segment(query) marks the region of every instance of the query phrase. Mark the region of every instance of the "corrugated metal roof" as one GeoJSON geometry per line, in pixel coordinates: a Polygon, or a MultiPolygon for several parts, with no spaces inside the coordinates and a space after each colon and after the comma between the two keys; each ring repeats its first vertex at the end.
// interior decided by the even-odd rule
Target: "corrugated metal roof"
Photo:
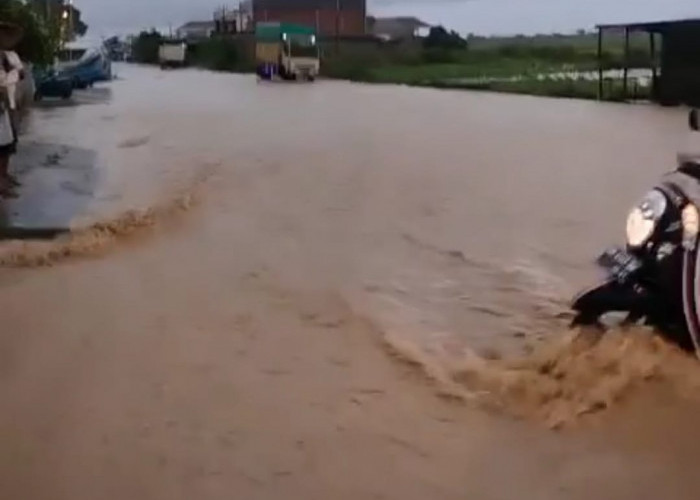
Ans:
{"type": "Polygon", "coordinates": [[[258,11],[267,10],[285,11],[294,10],[357,10],[366,11],[366,0],[253,0],[253,9],[258,11]]]}
{"type": "Polygon", "coordinates": [[[179,30],[196,29],[214,29],[216,25],[214,21],[191,21],[178,28],[179,30]]]}
{"type": "Polygon", "coordinates": [[[431,26],[415,17],[379,17],[375,18],[369,18],[369,24],[371,29],[376,32],[391,32],[409,29],[413,30],[421,28],[427,28],[431,26]]]}
{"type": "Polygon", "coordinates": [[[684,25],[689,25],[691,26],[700,25],[700,18],[686,18],[688,19],[666,20],[643,22],[620,23],[610,24],[601,24],[596,26],[597,28],[604,29],[622,29],[626,28],[631,30],[648,31],[661,31],[670,27],[684,25]]]}

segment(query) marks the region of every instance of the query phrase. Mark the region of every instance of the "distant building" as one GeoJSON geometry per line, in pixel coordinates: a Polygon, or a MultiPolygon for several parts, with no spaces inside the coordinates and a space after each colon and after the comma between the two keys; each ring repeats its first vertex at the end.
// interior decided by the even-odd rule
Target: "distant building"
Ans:
{"type": "Polygon", "coordinates": [[[380,38],[387,40],[392,40],[413,38],[423,36],[428,36],[430,25],[414,17],[389,17],[379,18],[369,17],[367,23],[367,28],[370,33],[380,38]]]}
{"type": "Polygon", "coordinates": [[[253,0],[253,23],[273,21],[295,23],[315,28],[319,34],[329,36],[337,35],[344,36],[363,36],[366,32],[367,0],[253,0]]]}
{"type": "Polygon", "coordinates": [[[253,31],[253,11],[252,0],[248,0],[240,3],[237,8],[222,7],[216,10],[214,14],[215,28],[215,32],[221,34],[230,34],[250,32],[253,31]]]}
{"type": "Polygon", "coordinates": [[[216,26],[215,21],[193,21],[187,23],[176,30],[177,37],[183,39],[198,39],[209,38],[215,31],[216,26]]]}

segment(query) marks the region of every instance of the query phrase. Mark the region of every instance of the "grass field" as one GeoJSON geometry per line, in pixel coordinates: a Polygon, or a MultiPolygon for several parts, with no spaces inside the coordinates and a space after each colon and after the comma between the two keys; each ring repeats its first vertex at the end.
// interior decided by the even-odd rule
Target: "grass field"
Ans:
{"type": "MultiPolygon", "coordinates": [[[[587,99],[593,100],[598,98],[598,81],[583,79],[556,80],[550,79],[539,80],[531,79],[524,79],[516,81],[496,81],[479,83],[441,82],[437,81],[428,86],[436,88],[486,91],[512,93],[551,97],[587,99]]],[[[605,80],[603,88],[605,101],[621,102],[625,101],[623,83],[618,79],[605,80]]],[[[649,87],[630,84],[627,93],[628,98],[639,100],[649,100],[651,96],[649,87]]]]}
{"type": "MultiPolygon", "coordinates": [[[[374,83],[392,83],[443,88],[454,88],[523,93],[557,97],[598,98],[598,83],[576,73],[589,73],[598,69],[597,38],[596,34],[578,34],[568,36],[558,35],[500,38],[470,38],[467,50],[419,50],[415,53],[383,58],[350,57],[330,58],[323,63],[327,76],[374,83]],[[562,73],[572,74],[570,78],[561,78],[562,73]],[[547,75],[558,75],[551,78],[547,75]]],[[[609,36],[601,60],[605,70],[623,67],[623,40],[621,36],[609,36]]],[[[646,37],[633,37],[630,42],[629,67],[648,68],[651,63],[646,37]]],[[[605,98],[612,100],[622,100],[622,82],[614,78],[605,83],[605,98]]],[[[629,86],[633,97],[645,99],[650,90],[638,82],[632,81],[629,86]]]]}

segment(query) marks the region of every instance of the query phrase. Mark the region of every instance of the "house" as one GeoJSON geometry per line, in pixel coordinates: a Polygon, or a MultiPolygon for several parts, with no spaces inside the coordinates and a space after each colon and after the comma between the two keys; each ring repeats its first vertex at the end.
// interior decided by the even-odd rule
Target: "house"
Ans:
{"type": "Polygon", "coordinates": [[[250,32],[253,31],[252,0],[248,0],[240,3],[238,8],[221,7],[214,12],[215,29],[216,33],[230,34],[250,32]]]}
{"type": "Polygon", "coordinates": [[[196,39],[209,38],[215,31],[216,26],[215,21],[195,21],[189,22],[177,29],[177,38],[184,39],[196,39]]]}
{"type": "Polygon", "coordinates": [[[263,22],[286,22],[304,25],[315,28],[320,35],[333,36],[360,36],[366,33],[367,0],[253,0],[253,17],[254,23],[263,22]]]}
{"type": "Polygon", "coordinates": [[[379,18],[369,17],[367,23],[368,31],[375,36],[387,40],[396,40],[427,36],[431,26],[428,24],[414,17],[389,17],[379,18]]]}

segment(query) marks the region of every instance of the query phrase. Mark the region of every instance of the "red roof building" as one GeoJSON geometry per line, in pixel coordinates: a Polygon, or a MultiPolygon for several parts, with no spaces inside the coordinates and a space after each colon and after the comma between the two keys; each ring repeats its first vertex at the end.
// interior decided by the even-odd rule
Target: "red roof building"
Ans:
{"type": "Polygon", "coordinates": [[[312,27],[321,35],[332,36],[357,36],[364,35],[366,31],[367,0],[253,0],[253,16],[254,22],[285,22],[299,24],[312,27]]]}

